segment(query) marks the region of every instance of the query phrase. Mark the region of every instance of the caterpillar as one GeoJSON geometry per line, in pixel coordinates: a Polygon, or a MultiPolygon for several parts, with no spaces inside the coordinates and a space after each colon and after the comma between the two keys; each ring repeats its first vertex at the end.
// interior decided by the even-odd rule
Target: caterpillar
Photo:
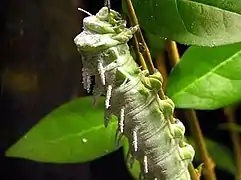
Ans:
{"type": "Polygon", "coordinates": [[[195,153],[193,147],[183,141],[185,130],[184,125],[176,118],[175,123],[171,123],[171,119],[174,111],[174,104],[172,100],[167,97],[164,101],[159,98],[158,92],[162,86],[163,80],[161,74],[157,71],[153,74],[149,74],[147,70],[142,70],[134,60],[130,53],[128,42],[139,27],[137,26],[126,28],[126,22],[119,13],[104,6],[96,15],[90,15],[83,19],[83,31],[75,37],[74,41],[81,56],[83,66],[82,73],[84,88],[90,92],[90,80],[91,76],[95,76],[95,81],[93,93],[95,103],[100,95],[106,95],[104,125],[108,126],[109,119],[112,114],[118,117],[118,125],[117,134],[119,140],[124,135],[128,140],[129,144],[128,163],[132,163],[134,158],[139,161],[141,168],[140,179],[153,180],[191,180],[188,168],[188,163],[192,162],[195,153]]]}

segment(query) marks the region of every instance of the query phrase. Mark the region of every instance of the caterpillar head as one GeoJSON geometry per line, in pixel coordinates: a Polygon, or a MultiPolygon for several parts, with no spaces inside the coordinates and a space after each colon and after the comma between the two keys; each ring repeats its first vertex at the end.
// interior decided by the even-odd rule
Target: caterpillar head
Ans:
{"type": "Polygon", "coordinates": [[[126,21],[122,19],[121,14],[113,10],[110,10],[110,13],[107,7],[103,7],[96,15],[97,18],[102,21],[106,21],[112,25],[112,26],[116,26],[121,28],[125,28],[126,26],[126,21]]]}
{"type": "Polygon", "coordinates": [[[84,17],[83,24],[84,28],[86,28],[94,32],[101,34],[114,33],[119,32],[126,27],[126,21],[122,19],[120,14],[117,12],[112,10],[111,9],[109,13],[107,7],[103,7],[95,16],[89,16],[85,18],[84,17]]]}
{"type": "Polygon", "coordinates": [[[80,34],[75,37],[74,41],[77,46],[79,51],[82,52],[94,52],[103,50],[108,49],[108,48],[117,46],[117,45],[126,43],[132,38],[133,34],[137,31],[138,27],[138,26],[133,27],[129,28],[126,28],[126,21],[122,19],[120,14],[118,12],[111,10],[109,14],[108,9],[107,7],[103,7],[96,15],[92,15],[85,18],[84,17],[83,24],[84,30],[80,34]]]}

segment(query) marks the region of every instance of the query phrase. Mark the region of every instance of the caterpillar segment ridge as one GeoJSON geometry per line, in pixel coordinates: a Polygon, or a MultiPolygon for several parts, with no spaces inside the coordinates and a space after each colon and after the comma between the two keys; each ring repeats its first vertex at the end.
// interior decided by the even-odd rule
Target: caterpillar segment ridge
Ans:
{"type": "Polygon", "coordinates": [[[175,118],[175,123],[171,123],[171,119],[174,111],[174,102],[166,96],[166,100],[161,100],[158,95],[158,91],[162,86],[162,75],[157,71],[151,75],[145,70],[142,71],[133,58],[130,53],[128,42],[139,27],[137,26],[126,28],[126,21],[122,19],[121,15],[115,11],[104,7],[95,15],[91,15],[83,19],[83,31],[75,37],[74,41],[81,56],[83,67],[83,78],[84,88],[90,91],[90,76],[95,76],[95,83],[93,91],[95,101],[101,94],[106,95],[104,124],[107,126],[111,114],[118,116],[118,134],[126,136],[129,143],[129,154],[131,158],[127,158],[130,164],[134,159],[138,160],[141,166],[140,179],[151,180],[191,180],[188,168],[188,163],[192,162],[195,153],[192,146],[184,142],[184,138],[185,128],[181,121],[175,118]]]}

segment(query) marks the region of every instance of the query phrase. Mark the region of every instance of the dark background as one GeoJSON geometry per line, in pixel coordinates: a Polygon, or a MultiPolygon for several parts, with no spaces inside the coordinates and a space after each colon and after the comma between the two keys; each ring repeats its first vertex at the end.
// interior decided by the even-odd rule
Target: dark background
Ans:
{"type": "MultiPolygon", "coordinates": [[[[89,163],[81,164],[45,164],[25,160],[9,158],[4,157],[4,151],[22,136],[44,116],[56,107],[78,96],[85,96],[86,92],[84,91],[80,82],[81,78],[81,66],[80,59],[72,39],[81,31],[81,20],[86,15],[76,10],[79,6],[94,14],[103,6],[104,2],[100,1],[69,0],[67,1],[51,0],[47,1],[41,0],[1,0],[0,5],[0,55],[1,59],[0,63],[1,83],[0,120],[0,180],[85,180],[89,179],[96,180],[121,179],[125,180],[132,179],[128,173],[124,164],[121,150],[89,163]]],[[[216,131],[218,123],[225,122],[225,118],[221,110],[214,111],[197,111],[201,126],[205,135],[222,143],[231,148],[232,146],[229,138],[229,134],[225,131],[216,131]]],[[[221,171],[217,171],[218,179],[222,180],[227,179],[233,179],[233,177],[221,171]]],[[[112,0],[112,8],[116,10],[120,10],[121,4],[120,0],[112,0]]],[[[184,46],[179,46],[181,54],[187,48],[184,46]]],[[[237,111],[237,118],[240,122],[240,111],[237,111]]]]}

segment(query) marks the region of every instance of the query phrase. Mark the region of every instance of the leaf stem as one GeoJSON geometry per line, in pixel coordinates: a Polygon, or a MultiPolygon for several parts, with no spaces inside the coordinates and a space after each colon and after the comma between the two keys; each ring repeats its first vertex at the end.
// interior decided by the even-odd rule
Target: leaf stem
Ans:
{"type": "MultiPolygon", "coordinates": [[[[230,135],[233,143],[233,147],[235,154],[236,160],[236,164],[237,170],[235,179],[237,180],[241,180],[241,151],[240,140],[239,133],[235,131],[230,130],[230,135]]],[[[228,122],[231,123],[235,123],[235,116],[234,109],[231,105],[231,107],[224,108],[224,112],[228,122]]]]}
{"type": "MultiPolygon", "coordinates": [[[[140,51],[142,55],[145,60],[145,61],[147,68],[148,69],[150,74],[153,74],[155,72],[155,68],[153,64],[150,52],[148,47],[145,41],[140,28],[139,26],[137,33],[136,31],[136,37],[139,43],[139,46],[143,47],[138,49],[142,49],[142,48],[144,49],[140,51]]],[[[126,0],[128,7],[130,15],[130,17],[129,18],[132,23],[132,25],[139,25],[138,20],[135,13],[131,0],[126,0]]],[[[162,88],[161,90],[160,88],[159,95],[161,99],[165,99],[165,96],[162,88]]],[[[146,65],[141,65],[144,66],[146,65]]]]}
{"type": "MultiPolygon", "coordinates": [[[[209,156],[204,139],[202,133],[198,120],[196,113],[193,109],[188,109],[184,111],[184,112],[186,116],[193,136],[194,136],[195,140],[197,143],[198,151],[199,149],[200,153],[203,163],[204,161],[204,166],[206,170],[206,174],[205,172],[204,175],[205,179],[210,180],[216,180],[216,176],[214,170],[214,164],[212,160],[209,156]]],[[[176,42],[169,40],[167,40],[166,43],[166,47],[168,54],[170,60],[172,65],[174,66],[179,62],[180,58],[180,57],[176,43],[176,42]]]]}
{"type": "Polygon", "coordinates": [[[186,109],[184,112],[187,118],[191,132],[197,144],[197,147],[200,153],[201,158],[204,163],[204,167],[203,174],[206,180],[216,180],[216,177],[214,169],[215,165],[213,161],[210,157],[208,152],[206,146],[198,120],[196,113],[193,109],[186,109]]]}

